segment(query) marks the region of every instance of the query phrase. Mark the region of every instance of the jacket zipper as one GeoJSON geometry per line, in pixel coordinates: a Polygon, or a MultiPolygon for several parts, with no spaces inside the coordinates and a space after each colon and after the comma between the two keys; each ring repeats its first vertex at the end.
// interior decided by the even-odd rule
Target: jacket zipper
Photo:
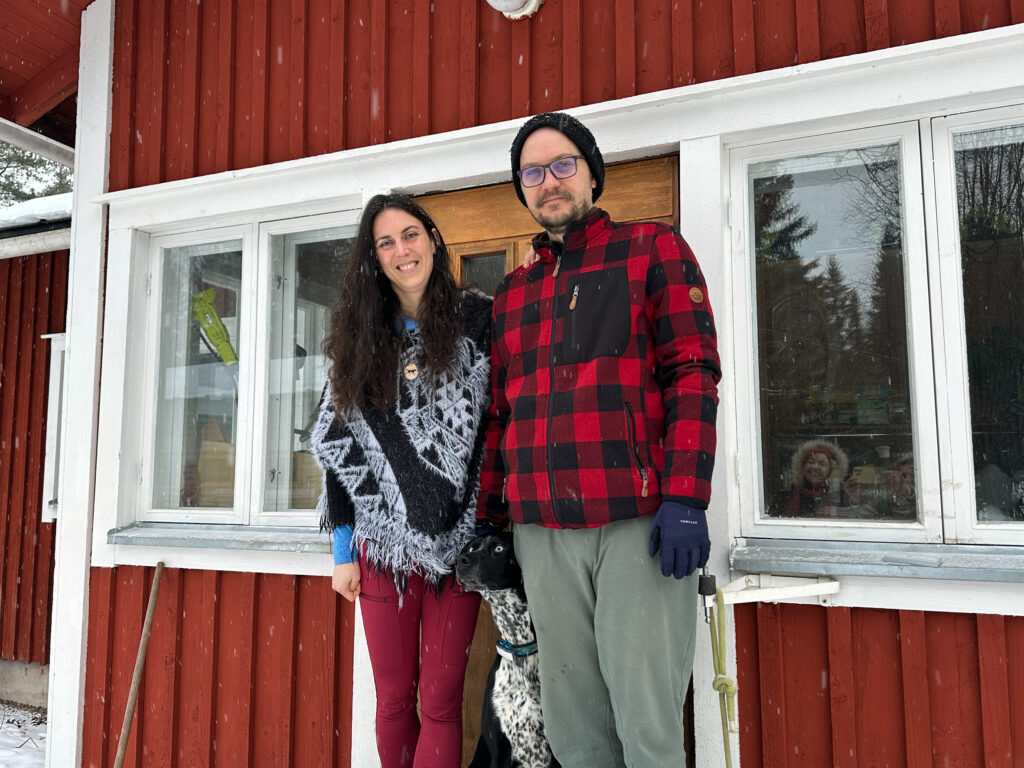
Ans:
{"type": "Polygon", "coordinates": [[[627,401],[625,404],[629,418],[631,434],[631,446],[634,457],[642,479],[642,485],[641,496],[645,498],[648,496],[648,475],[640,457],[637,438],[635,416],[631,403],[627,401]]]}
{"type": "MultiPolygon", "coordinates": [[[[553,274],[555,281],[552,310],[552,323],[549,347],[549,362],[550,378],[549,399],[547,421],[547,445],[550,452],[552,445],[552,431],[553,409],[555,386],[555,369],[554,352],[555,334],[557,325],[559,292],[558,287],[558,276],[560,268],[561,254],[556,257],[556,264],[553,274]]],[[[552,508],[555,519],[558,523],[563,524],[559,517],[554,474],[553,462],[548,460],[548,471],[552,508]]]]}

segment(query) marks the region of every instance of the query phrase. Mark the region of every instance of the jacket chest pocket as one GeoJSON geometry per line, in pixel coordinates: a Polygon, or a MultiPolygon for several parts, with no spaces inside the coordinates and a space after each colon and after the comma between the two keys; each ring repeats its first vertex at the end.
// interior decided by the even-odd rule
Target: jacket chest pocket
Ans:
{"type": "Polygon", "coordinates": [[[562,299],[563,331],[559,364],[583,363],[603,356],[620,356],[626,351],[631,335],[631,318],[628,273],[623,267],[575,275],[569,278],[566,295],[562,299]]]}

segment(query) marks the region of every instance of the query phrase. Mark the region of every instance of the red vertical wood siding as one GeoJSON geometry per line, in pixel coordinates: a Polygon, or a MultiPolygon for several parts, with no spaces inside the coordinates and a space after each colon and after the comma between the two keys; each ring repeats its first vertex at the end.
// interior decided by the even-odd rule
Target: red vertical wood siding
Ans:
{"type": "Polygon", "coordinates": [[[120,189],[425,135],[705,81],[1024,22],[1024,0],[724,0],[611,0],[602,3],[550,0],[529,20],[511,22],[480,0],[208,0],[116,0],[111,188],[120,189]]]}
{"type": "Polygon", "coordinates": [[[48,391],[49,345],[40,335],[64,331],[67,288],[68,252],[61,251],[0,260],[0,395],[0,659],[48,664],[54,545],[53,524],[41,522],[48,391]]]}
{"type": "Polygon", "coordinates": [[[1024,618],[790,605],[760,604],[735,607],[741,752],[744,766],[888,766],[970,768],[1022,768],[1024,760],[1024,618]]]}
{"type": "MultiPolygon", "coordinates": [[[[1024,0],[607,0],[549,0],[531,20],[511,22],[479,0],[116,0],[110,187],[117,190],[431,134],[753,72],[1024,22],[1024,0]]],[[[743,765],[837,765],[928,765],[934,750],[949,755],[949,765],[1012,765],[1004,755],[1024,755],[1024,621],[791,606],[747,606],[736,610],[743,765]]],[[[349,764],[353,608],[335,597],[326,578],[174,570],[166,571],[126,765],[216,766],[349,764]]],[[[139,567],[92,569],[83,765],[106,766],[113,759],[152,572],[139,567]]],[[[45,656],[53,526],[41,526],[30,594],[38,608],[26,618],[14,568],[23,568],[23,539],[15,535],[39,504],[10,508],[11,494],[27,487],[4,454],[0,470],[0,541],[6,548],[0,579],[0,649],[5,652],[26,625],[37,655],[45,656]]],[[[24,316],[23,262],[0,263],[6,332],[0,338],[0,442],[10,446],[19,426],[33,421],[32,408],[13,394],[20,363],[16,318],[24,316]]]]}
{"type": "MultiPolygon", "coordinates": [[[[332,592],[329,579],[278,575],[166,569],[161,583],[144,673],[128,745],[125,766],[160,766],[178,768],[241,768],[245,766],[350,766],[351,743],[353,607],[332,592]]],[[[114,569],[93,568],[90,587],[90,621],[87,654],[82,766],[106,768],[116,752],[153,574],[152,568],[122,566],[114,569]]]]}

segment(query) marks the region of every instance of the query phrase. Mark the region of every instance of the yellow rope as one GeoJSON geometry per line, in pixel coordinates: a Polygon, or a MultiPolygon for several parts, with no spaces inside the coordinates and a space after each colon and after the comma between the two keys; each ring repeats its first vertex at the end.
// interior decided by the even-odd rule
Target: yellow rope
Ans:
{"type": "Polygon", "coordinates": [[[715,676],[711,686],[719,695],[726,768],[732,768],[729,734],[739,732],[736,724],[735,699],[738,687],[735,681],[725,675],[727,658],[723,592],[720,588],[716,590],[715,607],[709,610],[711,614],[709,624],[711,636],[713,663],[715,676]]]}

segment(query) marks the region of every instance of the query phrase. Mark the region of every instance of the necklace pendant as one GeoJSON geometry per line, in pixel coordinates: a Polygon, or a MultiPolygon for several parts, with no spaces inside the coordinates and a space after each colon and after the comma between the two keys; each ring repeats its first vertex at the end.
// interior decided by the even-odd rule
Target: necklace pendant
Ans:
{"type": "Polygon", "coordinates": [[[417,378],[419,373],[418,368],[415,363],[410,363],[403,368],[403,374],[406,379],[411,381],[417,378]]]}

